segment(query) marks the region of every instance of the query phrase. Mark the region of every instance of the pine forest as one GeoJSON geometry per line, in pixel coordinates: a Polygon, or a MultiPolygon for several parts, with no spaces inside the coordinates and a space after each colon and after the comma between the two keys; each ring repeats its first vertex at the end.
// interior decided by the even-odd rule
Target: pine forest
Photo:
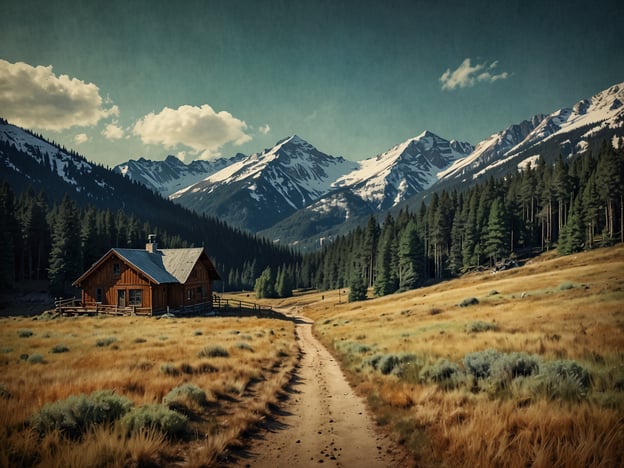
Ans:
{"type": "Polygon", "coordinates": [[[143,248],[149,233],[156,233],[160,247],[172,248],[206,245],[222,277],[220,290],[256,290],[257,297],[286,297],[299,288],[333,289],[349,288],[349,300],[364,300],[370,287],[377,297],[410,289],[477,269],[504,267],[520,259],[557,247],[558,253],[564,255],[624,241],[624,152],[604,143],[597,154],[577,157],[568,162],[561,155],[553,166],[542,161],[499,180],[491,179],[462,191],[434,193],[413,213],[406,208],[387,214],[381,223],[372,216],[366,225],[336,239],[317,252],[304,255],[248,233],[233,229],[217,220],[185,212],[185,228],[176,229],[172,221],[164,228],[133,213],[79,205],[68,196],[51,204],[44,192],[37,193],[31,188],[16,195],[7,182],[0,189],[0,234],[2,245],[0,267],[0,288],[7,289],[20,280],[49,280],[51,293],[56,297],[71,294],[71,282],[112,247],[143,248]]]}

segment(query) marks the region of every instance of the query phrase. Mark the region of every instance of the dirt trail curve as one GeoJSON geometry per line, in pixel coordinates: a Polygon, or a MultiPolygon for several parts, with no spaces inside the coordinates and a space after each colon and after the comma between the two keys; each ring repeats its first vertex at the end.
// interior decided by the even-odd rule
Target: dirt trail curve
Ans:
{"type": "Polygon", "coordinates": [[[236,466],[261,467],[297,467],[316,466],[359,467],[382,467],[405,466],[404,454],[386,437],[375,432],[375,424],[369,415],[362,399],[357,396],[350,387],[337,363],[328,351],[312,334],[312,321],[304,317],[296,317],[297,339],[302,352],[302,358],[288,390],[290,396],[273,420],[266,423],[260,432],[254,435],[250,446],[237,457],[236,466]]]}

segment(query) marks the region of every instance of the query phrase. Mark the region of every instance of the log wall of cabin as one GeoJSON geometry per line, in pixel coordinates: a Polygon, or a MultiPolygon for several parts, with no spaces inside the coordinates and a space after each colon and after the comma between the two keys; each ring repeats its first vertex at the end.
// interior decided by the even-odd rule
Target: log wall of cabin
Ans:
{"type": "Polygon", "coordinates": [[[212,302],[212,281],[207,266],[200,259],[194,267],[189,277],[184,285],[184,305],[190,305],[199,303],[212,302]]]}
{"type": "Polygon", "coordinates": [[[102,304],[118,305],[118,291],[124,289],[126,297],[126,305],[129,305],[130,294],[130,290],[142,290],[142,302],[141,307],[152,307],[152,288],[148,279],[143,275],[131,268],[120,259],[113,256],[105,261],[82,282],[81,287],[83,291],[82,295],[83,303],[87,304],[97,302],[97,289],[101,288],[103,293],[102,304]],[[114,265],[118,264],[118,270],[114,265]]]}

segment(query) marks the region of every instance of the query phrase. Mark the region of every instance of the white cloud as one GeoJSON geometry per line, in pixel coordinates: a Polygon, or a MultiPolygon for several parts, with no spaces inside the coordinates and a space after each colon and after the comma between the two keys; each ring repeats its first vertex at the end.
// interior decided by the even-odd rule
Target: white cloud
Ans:
{"type": "Polygon", "coordinates": [[[77,145],[79,145],[88,141],[89,141],[89,137],[84,133],[79,133],[81,134],[77,134],[74,138],[74,143],[77,145]]]}
{"type": "Polygon", "coordinates": [[[466,58],[456,70],[452,71],[448,68],[439,79],[442,84],[442,90],[452,90],[458,88],[464,88],[471,87],[480,82],[491,83],[500,80],[508,78],[509,74],[506,72],[496,74],[494,70],[498,67],[498,61],[495,61],[488,65],[487,63],[471,65],[471,58],[466,58]]]}
{"type": "Polygon", "coordinates": [[[260,126],[258,129],[259,132],[264,135],[267,135],[270,131],[271,130],[269,124],[265,124],[267,125],[260,126]]]}
{"type": "Polygon", "coordinates": [[[103,136],[110,140],[117,140],[123,138],[124,134],[124,130],[118,126],[116,121],[113,121],[113,123],[107,124],[103,131],[101,132],[103,136]]]}
{"type": "Polygon", "coordinates": [[[208,159],[220,155],[219,150],[223,145],[230,143],[241,145],[251,140],[251,136],[245,133],[247,126],[245,122],[234,117],[228,111],[215,112],[209,105],[205,104],[200,107],[185,105],[175,109],[165,107],[159,114],[150,113],[137,121],[132,132],[141,138],[144,144],[161,144],[167,149],[173,149],[180,145],[191,149],[203,159],[208,159]]]}
{"type": "Polygon", "coordinates": [[[111,105],[103,100],[96,85],[65,75],[55,75],[51,66],[34,66],[21,62],[13,63],[0,59],[0,111],[3,117],[18,125],[29,128],[38,128],[47,130],[58,131],[77,126],[87,127],[96,125],[101,119],[120,114],[116,105],[105,108],[103,104],[111,105]]]}

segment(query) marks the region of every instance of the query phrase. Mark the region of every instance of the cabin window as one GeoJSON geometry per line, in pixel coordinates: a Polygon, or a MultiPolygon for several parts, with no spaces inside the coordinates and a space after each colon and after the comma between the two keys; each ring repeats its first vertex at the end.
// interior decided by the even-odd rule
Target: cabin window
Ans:
{"type": "Polygon", "coordinates": [[[128,304],[131,306],[141,306],[142,304],[142,290],[140,289],[130,289],[129,292],[129,299],[128,304]]]}
{"type": "Polygon", "coordinates": [[[113,264],[113,275],[116,276],[120,276],[120,264],[116,262],[114,263],[113,264]]]}
{"type": "Polygon", "coordinates": [[[196,289],[196,293],[198,298],[202,298],[204,297],[203,288],[201,287],[197,287],[196,289]]]}
{"type": "Polygon", "coordinates": [[[99,303],[103,303],[103,289],[101,288],[96,288],[95,293],[95,301],[99,303]]]}
{"type": "Polygon", "coordinates": [[[192,289],[188,289],[187,292],[187,300],[189,301],[193,300],[194,296],[194,290],[192,289]]]}

